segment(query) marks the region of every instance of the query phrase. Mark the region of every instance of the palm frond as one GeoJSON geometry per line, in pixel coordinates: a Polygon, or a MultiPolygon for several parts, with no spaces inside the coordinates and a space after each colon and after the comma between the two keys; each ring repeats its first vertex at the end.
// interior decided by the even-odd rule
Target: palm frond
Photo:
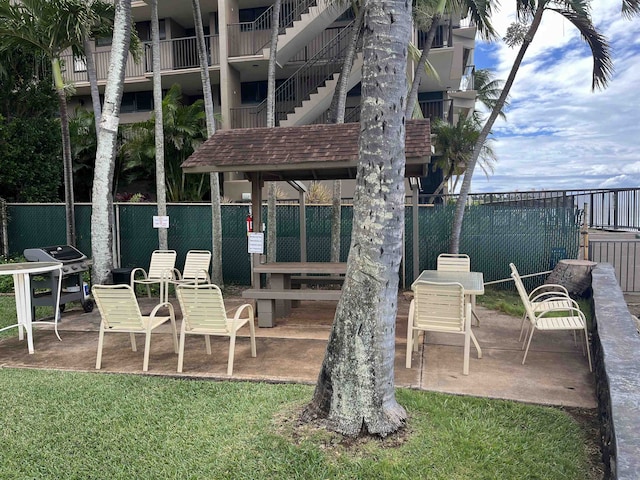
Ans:
{"type": "Polygon", "coordinates": [[[592,83],[592,89],[602,89],[606,87],[611,77],[613,70],[613,66],[610,52],[610,48],[604,36],[597,31],[591,21],[590,17],[586,15],[578,13],[574,11],[550,9],[559,13],[573,24],[580,32],[582,37],[589,46],[591,51],[593,60],[592,83]]]}
{"type": "Polygon", "coordinates": [[[622,14],[627,18],[631,18],[640,15],[640,0],[622,0],[622,14]]]}

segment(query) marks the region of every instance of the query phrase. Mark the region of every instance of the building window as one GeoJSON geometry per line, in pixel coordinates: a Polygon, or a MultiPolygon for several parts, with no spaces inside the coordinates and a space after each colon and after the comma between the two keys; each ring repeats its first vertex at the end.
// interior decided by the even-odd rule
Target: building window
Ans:
{"type": "Polygon", "coordinates": [[[106,37],[100,37],[96,38],[95,43],[96,47],[104,47],[111,46],[112,44],[112,36],[108,36],[106,37]]]}
{"type": "MultiPolygon", "coordinates": [[[[256,7],[258,8],[239,9],[239,22],[242,24],[255,22],[269,7],[256,7]]],[[[269,15],[260,25],[256,25],[256,28],[263,29],[271,29],[271,16],[269,15]]],[[[243,32],[247,28],[243,27],[243,32]]]]}
{"type": "Polygon", "coordinates": [[[129,92],[123,93],[121,104],[121,113],[129,113],[149,111],[153,111],[153,93],[149,90],[144,92],[129,92]]]}

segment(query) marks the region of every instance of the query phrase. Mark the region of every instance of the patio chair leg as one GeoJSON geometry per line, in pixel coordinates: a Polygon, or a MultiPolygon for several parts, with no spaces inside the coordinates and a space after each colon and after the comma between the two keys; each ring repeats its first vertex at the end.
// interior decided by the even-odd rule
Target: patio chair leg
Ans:
{"type": "Polygon", "coordinates": [[[256,348],[255,327],[253,319],[254,318],[250,318],[249,323],[250,332],[251,354],[254,359],[257,355],[256,348]]]}
{"type": "Polygon", "coordinates": [[[150,353],[151,333],[150,331],[147,331],[145,335],[145,348],[144,355],[143,368],[143,372],[147,372],[148,370],[149,357],[150,353]]]}
{"type": "Polygon", "coordinates": [[[181,327],[181,331],[179,344],[178,359],[177,372],[180,374],[183,370],[184,350],[185,344],[185,338],[186,336],[185,331],[185,327],[184,320],[181,327]]]}
{"type": "Polygon", "coordinates": [[[178,351],[178,344],[177,331],[176,322],[174,317],[171,317],[172,331],[173,339],[174,351],[177,355],[178,351]]]}
{"type": "Polygon", "coordinates": [[[101,361],[103,345],[104,335],[104,331],[102,323],[101,322],[99,337],[96,362],[96,369],[100,369],[101,367],[101,361]]]}
{"type": "Polygon", "coordinates": [[[471,336],[470,333],[470,329],[465,336],[464,345],[464,356],[463,371],[463,375],[468,375],[469,373],[469,367],[470,345],[470,340],[471,336]]]}
{"type": "Polygon", "coordinates": [[[235,351],[235,347],[236,337],[235,332],[230,336],[229,355],[228,362],[227,375],[231,377],[233,370],[233,366],[235,351]]]}
{"type": "Polygon", "coordinates": [[[533,335],[535,331],[535,327],[531,326],[531,331],[528,337],[528,340],[523,358],[522,365],[524,365],[528,352],[533,335]]]}
{"type": "Polygon", "coordinates": [[[137,351],[137,347],[135,338],[135,334],[132,332],[130,332],[130,344],[131,342],[132,351],[136,352],[137,351]]]}
{"type": "MultiPolygon", "coordinates": [[[[525,323],[527,319],[526,313],[525,313],[522,318],[521,325],[520,333],[518,338],[518,342],[521,342],[522,340],[523,333],[525,330],[525,323]]],[[[528,332],[528,327],[527,330],[528,332]]]]}
{"type": "Polygon", "coordinates": [[[472,340],[477,351],[478,357],[478,358],[482,358],[482,351],[476,338],[472,331],[470,332],[471,340],[472,340]]]}
{"type": "Polygon", "coordinates": [[[210,335],[204,335],[205,339],[205,343],[206,349],[207,354],[210,355],[212,354],[210,338],[210,335]]]}
{"type": "Polygon", "coordinates": [[[406,368],[411,368],[412,359],[413,341],[413,329],[411,325],[411,324],[408,325],[407,334],[406,357],[406,368]]]}

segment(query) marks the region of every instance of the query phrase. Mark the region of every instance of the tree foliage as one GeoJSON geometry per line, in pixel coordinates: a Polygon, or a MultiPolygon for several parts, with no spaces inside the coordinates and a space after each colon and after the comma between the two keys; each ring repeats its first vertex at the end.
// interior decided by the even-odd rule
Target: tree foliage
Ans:
{"type": "Polygon", "coordinates": [[[11,51],[5,51],[0,56],[0,190],[2,198],[11,202],[51,202],[60,201],[62,174],[61,149],[59,131],[59,121],[56,117],[57,99],[52,87],[50,67],[46,58],[25,48],[18,48],[11,51]]]}
{"type": "MultiPolygon", "coordinates": [[[[192,154],[207,137],[207,133],[203,101],[199,100],[188,106],[182,104],[182,93],[179,84],[174,84],[164,97],[162,104],[163,117],[167,197],[168,201],[201,201],[209,194],[209,181],[206,175],[184,174],[180,166],[187,157],[192,154]]],[[[153,181],[155,177],[155,154],[154,117],[148,120],[127,126],[123,133],[125,138],[123,146],[124,163],[123,170],[128,182],[132,182],[144,179],[153,181]]]]}

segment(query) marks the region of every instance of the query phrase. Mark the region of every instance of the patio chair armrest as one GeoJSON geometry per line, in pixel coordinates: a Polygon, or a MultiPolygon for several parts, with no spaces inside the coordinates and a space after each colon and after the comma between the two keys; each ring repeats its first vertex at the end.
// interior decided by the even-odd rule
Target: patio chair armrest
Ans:
{"type": "Polygon", "coordinates": [[[201,278],[207,283],[211,284],[211,280],[208,271],[204,269],[200,269],[197,274],[196,276],[195,283],[200,283],[201,278]],[[201,277],[200,273],[201,274],[202,272],[203,276],[201,277]]]}
{"type": "Polygon", "coordinates": [[[546,292],[535,296],[529,300],[532,303],[561,299],[566,301],[570,300],[576,302],[569,295],[565,295],[561,292],[546,292]]]}
{"type": "Polygon", "coordinates": [[[139,267],[132,269],[130,276],[130,283],[132,284],[135,280],[135,276],[137,272],[142,272],[144,279],[146,280],[148,277],[147,273],[145,269],[140,267],[139,267]]]}
{"type": "Polygon", "coordinates": [[[175,317],[175,314],[173,305],[169,302],[164,302],[156,305],[151,312],[149,316],[153,318],[157,315],[157,313],[160,309],[165,307],[168,308],[170,316],[173,318],[175,317]]]}
{"type": "Polygon", "coordinates": [[[254,317],[253,305],[247,303],[239,306],[236,310],[233,319],[234,324],[238,323],[239,320],[253,319],[254,317]],[[243,318],[241,315],[246,309],[248,312],[248,316],[243,318]]]}
{"type": "Polygon", "coordinates": [[[563,285],[557,284],[544,284],[532,290],[529,294],[529,298],[532,299],[532,297],[539,295],[543,293],[549,293],[553,292],[556,293],[562,293],[569,296],[568,290],[563,285]]]}
{"type": "Polygon", "coordinates": [[[180,272],[177,268],[172,268],[174,269],[170,269],[171,275],[169,278],[170,279],[179,281],[182,280],[182,276],[180,272]]]}

